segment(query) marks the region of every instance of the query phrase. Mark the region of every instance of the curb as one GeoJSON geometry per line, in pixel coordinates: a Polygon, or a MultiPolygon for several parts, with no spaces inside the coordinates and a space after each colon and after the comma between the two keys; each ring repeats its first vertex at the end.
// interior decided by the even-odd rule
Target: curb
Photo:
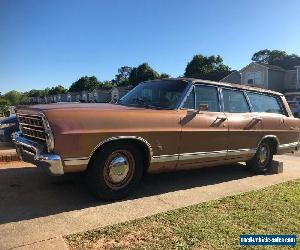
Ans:
{"type": "Polygon", "coordinates": [[[0,147],[0,163],[3,162],[20,161],[20,160],[17,154],[15,149],[1,149],[0,147]]]}
{"type": "Polygon", "coordinates": [[[16,155],[0,155],[0,162],[7,162],[16,161],[20,161],[19,157],[16,155]]]}

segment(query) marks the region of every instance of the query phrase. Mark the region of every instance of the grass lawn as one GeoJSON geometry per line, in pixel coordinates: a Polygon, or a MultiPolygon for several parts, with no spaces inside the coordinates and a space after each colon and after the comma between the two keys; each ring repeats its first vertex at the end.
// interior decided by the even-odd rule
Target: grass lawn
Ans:
{"type": "MultiPolygon", "coordinates": [[[[87,232],[80,234],[68,235],[66,239],[71,249],[187,249],[239,249],[239,234],[296,234],[298,239],[297,245],[296,249],[300,249],[299,241],[300,235],[300,180],[296,180],[274,186],[260,190],[221,199],[179,209],[149,217],[132,221],[87,232]]],[[[270,249],[273,247],[257,247],[257,249],[270,249]]],[[[274,249],[282,249],[279,246],[274,249]]],[[[248,250],[249,247],[242,247],[248,250]]]]}

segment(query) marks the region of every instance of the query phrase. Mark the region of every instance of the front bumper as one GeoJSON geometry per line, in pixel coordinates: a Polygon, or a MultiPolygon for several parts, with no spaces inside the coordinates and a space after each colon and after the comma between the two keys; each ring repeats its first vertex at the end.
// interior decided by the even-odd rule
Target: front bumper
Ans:
{"type": "Polygon", "coordinates": [[[44,153],[43,150],[43,146],[36,142],[22,136],[21,132],[17,132],[12,135],[12,139],[16,147],[17,153],[18,155],[23,161],[35,164],[36,165],[45,169],[51,174],[54,175],[60,175],[64,174],[63,165],[62,161],[60,156],[56,154],[44,153]]]}

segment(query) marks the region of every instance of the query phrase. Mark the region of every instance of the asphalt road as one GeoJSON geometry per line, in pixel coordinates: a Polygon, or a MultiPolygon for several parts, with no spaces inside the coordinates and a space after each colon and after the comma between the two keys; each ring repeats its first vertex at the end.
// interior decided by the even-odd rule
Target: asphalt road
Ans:
{"type": "MultiPolygon", "coordinates": [[[[264,187],[293,179],[300,178],[300,172],[299,157],[290,155],[283,155],[276,158],[284,162],[284,173],[276,175],[255,176],[248,172],[242,164],[201,169],[189,171],[168,173],[146,176],[134,195],[125,200],[113,203],[99,201],[88,191],[81,175],[77,174],[54,177],[49,175],[32,165],[21,162],[17,163],[0,164],[0,249],[36,249],[40,248],[49,249],[53,248],[59,249],[64,247],[60,236],[121,222],[162,212],[177,208],[199,203],[205,201],[264,187]],[[40,245],[55,240],[59,241],[48,244],[48,248],[40,245]]],[[[300,156],[300,152],[296,154],[300,156]]]]}

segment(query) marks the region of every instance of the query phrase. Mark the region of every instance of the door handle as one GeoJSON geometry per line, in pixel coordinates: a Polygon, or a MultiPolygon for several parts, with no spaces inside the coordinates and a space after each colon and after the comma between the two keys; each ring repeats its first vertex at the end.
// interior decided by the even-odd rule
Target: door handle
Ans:
{"type": "Polygon", "coordinates": [[[224,121],[228,118],[225,116],[217,116],[216,120],[219,120],[224,121]]]}

